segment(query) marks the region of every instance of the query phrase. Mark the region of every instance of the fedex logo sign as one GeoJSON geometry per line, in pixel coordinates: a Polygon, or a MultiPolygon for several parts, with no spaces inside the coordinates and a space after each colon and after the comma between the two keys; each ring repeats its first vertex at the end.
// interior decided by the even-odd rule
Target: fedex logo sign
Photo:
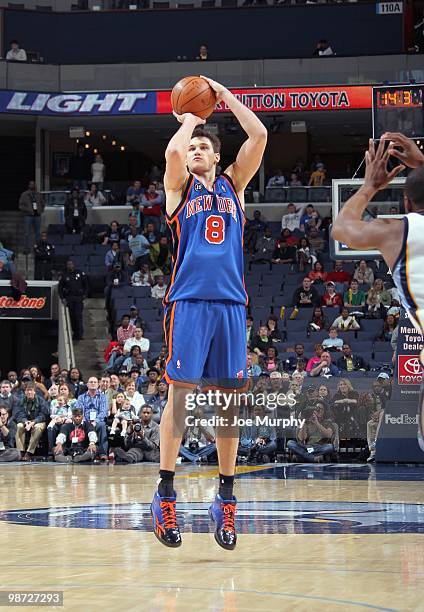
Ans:
{"type": "Polygon", "coordinates": [[[403,385],[408,385],[421,384],[423,377],[423,367],[418,356],[404,355],[398,355],[398,384],[403,385]]]}

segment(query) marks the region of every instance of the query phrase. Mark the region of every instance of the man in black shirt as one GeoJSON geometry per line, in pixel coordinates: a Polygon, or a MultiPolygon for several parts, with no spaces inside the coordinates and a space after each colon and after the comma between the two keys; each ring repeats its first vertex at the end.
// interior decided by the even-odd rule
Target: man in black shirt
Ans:
{"type": "Polygon", "coordinates": [[[282,240],[278,241],[274,250],[272,261],[272,263],[277,264],[294,264],[296,261],[296,251],[294,247],[287,245],[287,241],[284,239],[280,239],[282,240]]]}
{"type": "Polygon", "coordinates": [[[34,271],[34,280],[52,280],[52,257],[54,256],[55,248],[47,239],[47,232],[43,231],[41,234],[41,238],[36,243],[34,247],[35,266],[34,271]]]}
{"type": "Polygon", "coordinates": [[[17,404],[14,413],[14,418],[17,424],[16,443],[17,448],[21,453],[21,461],[31,461],[40,438],[43,432],[46,428],[46,423],[48,416],[48,412],[47,407],[43,399],[36,394],[36,384],[29,381],[26,385],[22,401],[17,404]],[[26,433],[30,431],[30,439],[25,453],[26,439],[26,433]]]}
{"type": "Polygon", "coordinates": [[[305,277],[302,282],[302,286],[295,290],[292,301],[294,306],[298,308],[318,306],[320,303],[320,298],[317,291],[313,286],[311,280],[307,277],[305,277]]]}
{"type": "Polygon", "coordinates": [[[359,355],[353,355],[352,350],[349,344],[344,343],[342,349],[342,356],[337,360],[336,364],[339,369],[347,372],[360,370],[365,371],[369,370],[369,364],[359,355]]]}
{"type": "Polygon", "coordinates": [[[68,306],[69,310],[72,328],[75,342],[83,339],[83,306],[84,300],[87,296],[88,292],[88,283],[87,278],[83,272],[75,269],[75,263],[71,260],[67,260],[66,269],[60,279],[58,287],[59,295],[65,306],[68,306]]]}
{"type": "Polygon", "coordinates": [[[72,410],[72,423],[64,424],[61,429],[56,439],[56,445],[53,450],[55,461],[61,463],[71,463],[92,462],[96,456],[97,450],[96,444],[97,442],[97,436],[93,425],[87,421],[83,421],[83,409],[75,406],[72,410]]]}

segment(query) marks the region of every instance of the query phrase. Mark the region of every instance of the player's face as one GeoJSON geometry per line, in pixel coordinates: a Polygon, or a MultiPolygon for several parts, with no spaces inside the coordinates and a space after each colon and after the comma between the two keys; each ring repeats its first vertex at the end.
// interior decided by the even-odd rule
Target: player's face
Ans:
{"type": "Polygon", "coordinates": [[[218,153],[214,153],[211,141],[206,138],[194,137],[196,138],[191,139],[187,155],[187,164],[190,172],[197,174],[202,174],[211,170],[219,161],[220,157],[218,153]]]}

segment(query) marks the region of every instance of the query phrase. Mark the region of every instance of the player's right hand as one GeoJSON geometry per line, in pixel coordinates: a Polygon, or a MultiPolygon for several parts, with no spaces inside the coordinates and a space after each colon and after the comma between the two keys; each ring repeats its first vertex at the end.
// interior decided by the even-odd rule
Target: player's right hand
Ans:
{"type": "Polygon", "coordinates": [[[412,168],[418,167],[424,164],[424,154],[418,147],[415,142],[404,135],[400,133],[385,132],[381,137],[382,140],[388,140],[390,141],[388,149],[389,154],[395,157],[408,166],[412,168]],[[401,147],[402,150],[400,150],[394,147],[401,147]]]}
{"type": "Polygon", "coordinates": [[[192,122],[193,124],[193,128],[199,125],[203,125],[207,121],[191,113],[186,113],[179,115],[174,111],[173,110],[173,114],[177,120],[178,121],[183,124],[186,122],[192,122]]]}

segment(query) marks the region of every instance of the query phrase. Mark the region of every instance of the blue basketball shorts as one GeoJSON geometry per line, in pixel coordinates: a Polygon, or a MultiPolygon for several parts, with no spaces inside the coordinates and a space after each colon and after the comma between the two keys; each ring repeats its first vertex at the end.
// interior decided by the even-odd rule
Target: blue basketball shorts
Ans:
{"type": "Polygon", "coordinates": [[[173,383],[185,386],[200,385],[204,387],[226,389],[240,389],[245,387],[247,381],[246,360],[246,305],[230,301],[186,300],[179,300],[166,306],[164,316],[164,324],[165,338],[168,349],[165,378],[169,384],[173,383]]]}

